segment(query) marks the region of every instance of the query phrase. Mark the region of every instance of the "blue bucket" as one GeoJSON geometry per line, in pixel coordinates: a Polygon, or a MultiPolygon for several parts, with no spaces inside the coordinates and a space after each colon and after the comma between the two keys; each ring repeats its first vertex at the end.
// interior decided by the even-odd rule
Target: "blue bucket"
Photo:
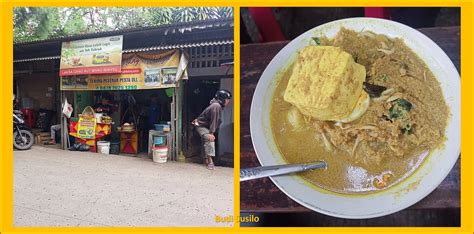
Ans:
{"type": "Polygon", "coordinates": [[[154,139],[154,145],[161,145],[165,143],[165,139],[164,138],[166,137],[162,136],[155,136],[154,139]]]}
{"type": "Polygon", "coordinates": [[[154,127],[155,125],[155,130],[159,131],[163,131],[163,129],[167,126],[169,125],[163,124],[155,124],[154,127]]]}

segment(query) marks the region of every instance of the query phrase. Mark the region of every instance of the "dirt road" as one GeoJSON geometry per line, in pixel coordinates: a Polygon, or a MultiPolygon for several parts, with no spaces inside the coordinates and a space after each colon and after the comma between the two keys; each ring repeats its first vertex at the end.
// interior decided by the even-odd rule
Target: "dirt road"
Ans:
{"type": "Polygon", "coordinates": [[[215,215],[224,216],[233,215],[233,168],[216,167],[215,171],[209,171],[202,165],[191,163],[168,162],[164,164],[158,164],[149,159],[114,155],[110,156],[101,154],[67,151],[34,146],[30,151],[14,151],[14,226],[127,226],[142,227],[165,226],[231,226],[233,223],[215,223],[215,215]]]}

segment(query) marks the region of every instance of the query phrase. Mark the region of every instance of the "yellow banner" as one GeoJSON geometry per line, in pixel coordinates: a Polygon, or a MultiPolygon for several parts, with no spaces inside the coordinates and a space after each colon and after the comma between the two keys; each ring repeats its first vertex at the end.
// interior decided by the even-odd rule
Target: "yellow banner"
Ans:
{"type": "Polygon", "coordinates": [[[180,50],[170,50],[162,52],[146,52],[123,54],[122,61],[121,74],[97,75],[69,76],[61,77],[61,90],[125,90],[148,89],[153,89],[175,87],[181,77],[177,77],[178,66],[180,62],[181,54],[180,50]]]}
{"type": "Polygon", "coordinates": [[[86,118],[80,117],[78,122],[77,129],[77,134],[78,138],[87,139],[95,139],[95,138],[96,118],[86,118]]]}
{"type": "Polygon", "coordinates": [[[91,74],[103,74],[120,73],[121,69],[123,35],[115,36],[80,40],[64,42],[62,44],[60,70],[60,76],[84,75],[91,74]]]}

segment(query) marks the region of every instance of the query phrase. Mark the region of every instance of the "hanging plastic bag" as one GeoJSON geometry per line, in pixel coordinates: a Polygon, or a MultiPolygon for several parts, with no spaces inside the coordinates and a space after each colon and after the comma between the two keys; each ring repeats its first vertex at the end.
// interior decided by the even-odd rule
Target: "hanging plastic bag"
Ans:
{"type": "Polygon", "coordinates": [[[73,108],[71,104],[68,103],[67,98],[64,103],[62,111],[64,115],[68,118],[70,118],[73,112],[73,108]]]}

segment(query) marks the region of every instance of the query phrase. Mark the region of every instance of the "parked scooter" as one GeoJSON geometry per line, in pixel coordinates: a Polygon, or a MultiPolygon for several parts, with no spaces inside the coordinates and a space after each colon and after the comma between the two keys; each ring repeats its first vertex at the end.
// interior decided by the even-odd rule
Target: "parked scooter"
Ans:
{"type": "Polygon", "coordinates": [[[19,150],[26,150],[31,148],[34,143],[34,135],[30,129],[25,125],[25,123],[22,112],[14,109],[13,112],[13,147],[19,150]]]}

